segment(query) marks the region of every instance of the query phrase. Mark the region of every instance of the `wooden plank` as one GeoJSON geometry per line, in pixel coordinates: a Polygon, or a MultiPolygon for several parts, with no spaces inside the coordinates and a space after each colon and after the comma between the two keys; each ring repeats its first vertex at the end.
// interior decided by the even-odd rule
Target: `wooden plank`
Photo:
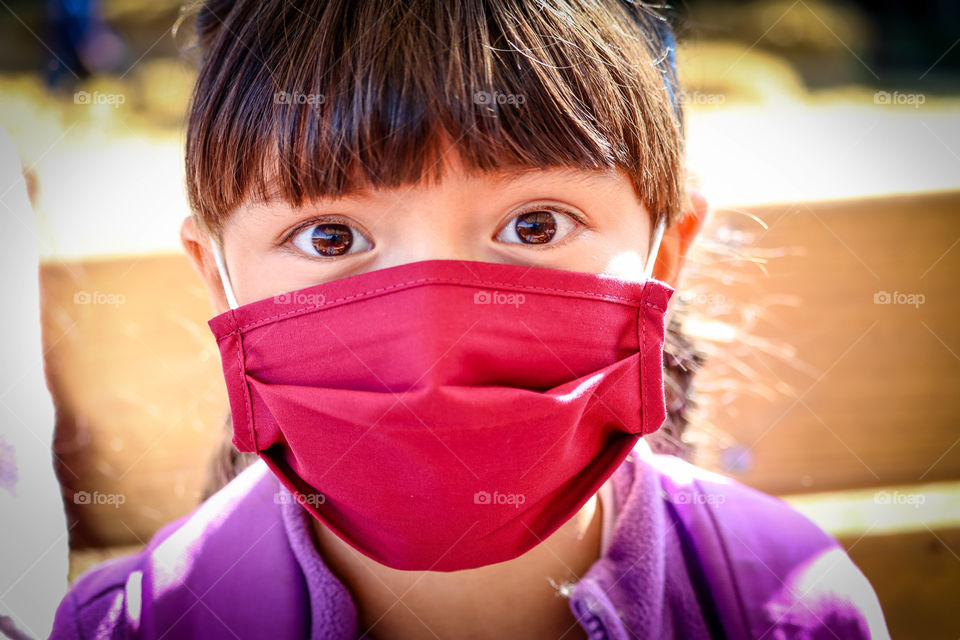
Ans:
{"type": "Polygon", "coordinates": [[[76,525],[70,538],[73,547],[126,545],[146,541],[161,525],[190,511],[198,502],[213,448],[219,441],[227,402],[216,346],[205,322],[213,314],[199,279],[182,254],[93,262],[44,264],[41,269],[44,333],[49,384],[58,409],[56,445],[69,522],[76,525]]]}
{"type": "MultiPolygon", "coordinates": [[[[715,429],[701,450],[700,463],[729,471],[744,482],[774,494],[960,479],[960,322],[960,300],[956,286],[960,263],[960,192],[948,193],[757,208],[747,211],[769,225],[765,232],[742,212],[717,211],[706,234],[735,239],[738,233],[760,230],[755,242],[737,250],[783,254],[768,260],[765,273],[741,259],[728,264],[707,261],[685,283],[701,293],[698,309],[709,319],[740,322],[736,315],[745,311],[756,316],[744,335],[720,345],[699,377],[704,389],[734,388],[728,395],[712,391],[703,395],[705,418],[715,429]],[[882,291],[923,297],[920,304],[876,304],[873,296],[882,291]],[[770,355],[765,349],[795,349],[793,356],[770,355]]],[[[692,260],[711,260],[702,250],[692,260]]]]}
{"type": "Polygon", "coordinates": [[[957,596],[960,592],[960,529],[932,529],[903,534],[846,538],[840,540],[853,560],[872,584],[879,598],[892,638],[899,640],[956,640],[960,635],[960,618],[957,614],[957,596]]]}
{"type": "Polygon", "coordinates": [[[889,486],[876,488],[833,492],[784,495],[780,497],[832,535],[839,538],[857,537],[864,534],[877,535],[921,531],[929,529],[945,529],[960,528],[960,481],[917,485],[889,486]]]}

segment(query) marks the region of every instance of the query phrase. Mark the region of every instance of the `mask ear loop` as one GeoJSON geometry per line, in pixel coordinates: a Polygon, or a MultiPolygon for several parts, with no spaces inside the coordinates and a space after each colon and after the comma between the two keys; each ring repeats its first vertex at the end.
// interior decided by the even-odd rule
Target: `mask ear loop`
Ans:
{"type": "Polygon", "coordinates": [[[226,298],[231,309],[235,309],[239,306],[235,297],[226,267],[223,255],[218,245],[212,237],[210,241],[219,274],[226,298]]]}
{"type": "Polygon", "coordinates": [[[652,278],[653,269],[656,261],[665,227],[666,217],[661,217],[654,229],[644,271],[644,279],[648,280],[652,278]]]}

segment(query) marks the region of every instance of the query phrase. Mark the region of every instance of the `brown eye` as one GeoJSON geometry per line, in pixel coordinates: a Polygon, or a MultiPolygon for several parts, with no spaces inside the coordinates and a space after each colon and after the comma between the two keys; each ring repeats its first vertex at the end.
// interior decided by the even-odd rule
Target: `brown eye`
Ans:
{"type": "Polygon", "coordinates": [[[506,243],[530,245],[541,245],[556,244],[583,225],[576,218],[574,214],[568,214],[561,211],[552,211],[548,209],[535,209],[518,214],[502,227],[501,231],[496,235],[496,240],[506,243]]]}
{"type": "Polygon", "coordinates": [[[320,255],[331,256],[341,255],[347,252],[353,243],[353,234],[349,227],[345,225],[337,223],[331,224],[323,224],[314,226],[311,241],[314,248],[320,255]]]}
{"type": "Polygon", "coordinates": [[[338,222],[321,222],[309,226],[296,233],[291,242],[302,252],[312,257],[335,257],[351,253],[356,253],[370,249],[372,244],[364,235],[349,225],[338,222]]]}
{"type": "Polygon", "coordinates": [[[523,213],[515,219],[514,225],[518,237],[526,244],[544,244],[549,242],[557,232],[557,222],[553,213],[544,211],[523,213]]]}

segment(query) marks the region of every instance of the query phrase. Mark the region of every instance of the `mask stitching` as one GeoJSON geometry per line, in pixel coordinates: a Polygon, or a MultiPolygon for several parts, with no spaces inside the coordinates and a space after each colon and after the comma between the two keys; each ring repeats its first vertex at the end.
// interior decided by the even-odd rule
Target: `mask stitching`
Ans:
{"type": "Polygon", "coordinates": [[[648,299],[650,288],[645,286],[641,299],[641,305],[638,309],[638,330],[640,331],[639,342],[641,347],[640,360],[641,371],[639,377],[639,398],[641,431],[642,435],[646,435],[647,431],[646,422],[646,416],[644,410],[645,395],[644,386],[644,381],[646,377],[647,368],[646,361],[646,333],[645,329],[646,321],[645,307],[652,306],[660,310],[659,306],[653,305],[646,300],[648,299]]]}
{"type": "MultiPolygon", "coordinates": [[[[294,314],[300,312],[314,312],[320,310],[325,307],[308,307],[292,311],[265,319],[248,323],[242,326],[237,326],[229,332],[222,335],[215,340],[218,344],[232,335],[252,329],[258,328],[264,324],[268,324],[272,321],[280,317],[294,314]]],[[[653,302],[644,302],[643,306],[653,308],[660,312],[665,312],[666,307],[653,302]]],[[[640,310],[639,305],[636,309],[640,310]]]]}
{"type": "Polygon", "coordinates": [[[236,330],[242,332],[287,316],[307,312],[317,311],[335,304],[412,285],[433,282],[443,284],[485,286],[495,286],[532,291],[574,294],[582,299],[602,300],[634,306],[651,306],[662,311],[666,308],[655,303],[645,302],[652,280],[643,283],[643,291],[640,303],[636,303],[634,299],[606,294],[593,294],[579,290],[562,289],[510,283],[467,280],[460,279],[456,280],[441,278],[423,278],[418,280],[409,281],[345,296],[319,304],[307,306],[277,314],[239,326],[236,330]]]}
{"type": "Polygon", "coordinates": [[[253,426],[253,421],[251,401],[251,390],[245,366],[244,350],[242,345],[243,337],[237,326],[235,318],[231,317],[231,322],[235,328],[232,333],[236,333],[236,347],[239,372],[242,382],[243,393],[246,417],[246,430],[249,435],[250,442],[253,446],[254,452],[259,450],[257,443],[256,432],[253,426]]]}

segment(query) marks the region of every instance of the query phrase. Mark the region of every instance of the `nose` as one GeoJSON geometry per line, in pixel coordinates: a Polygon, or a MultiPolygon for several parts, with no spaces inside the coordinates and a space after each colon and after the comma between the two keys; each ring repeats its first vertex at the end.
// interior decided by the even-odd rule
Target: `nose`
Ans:
{"type": "Polygon", "coordinates": [[[498,261],[490,254],[487,241],[487,229],[480,229],[470,221],[470,215],[462,210],[435,207],[427,209],[421,208],[398,212],[398,220],[402,217],[403,222],[395,226],[396,231],[382,254],[381,267],[395,266],[418,261],[443,260],[498,261]]]}

